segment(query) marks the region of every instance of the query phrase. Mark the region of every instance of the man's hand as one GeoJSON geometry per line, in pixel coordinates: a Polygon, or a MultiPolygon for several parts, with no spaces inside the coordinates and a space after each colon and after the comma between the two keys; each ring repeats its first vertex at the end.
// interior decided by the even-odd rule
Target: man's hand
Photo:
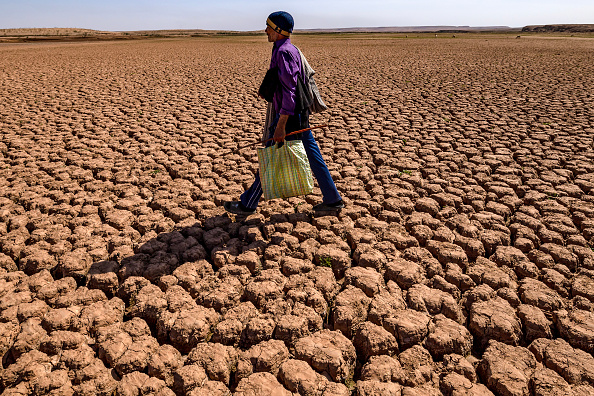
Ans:
{"type": "Polygon", "coordinates": [[[288,115],[283,115],[281,114],[274,133],[273,139],[275,143],[280,143],[284,141],[286,133],[285,130],[286,124],[289,117],[288,115]]]}

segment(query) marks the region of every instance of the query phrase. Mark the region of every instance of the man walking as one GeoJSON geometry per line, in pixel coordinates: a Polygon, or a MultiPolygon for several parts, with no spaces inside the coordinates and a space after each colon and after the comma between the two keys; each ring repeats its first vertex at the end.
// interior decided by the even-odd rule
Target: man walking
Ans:
{"type": "MultiPolygon", "coordinates": [[[[303,79],[301,57],[299,51],[291,42],[289,37],[293,30],[294,22],[292,17],[289,13],[282,11],[271,13],[266,22],[267,26],[265,30],[268,37],[268,41],[274,43],[270,65],[270,69],[278,68],[278,83],[272,99],[272,107],[274,118],[268,131],[268,138],[274,138],[268,145],[283,142],[287,133],[309,127],[309,109],[296,109],[297,90],[298,78],[303,79]]],[[[323,196],[323,203],[314,206],[314,211],[337,211],[345,207],[311,131],[302,133],[288,136],[286,140],[300,139],[304,146],[312,172],[317,180],[323,196]]],[[[239,201],[224,202],[224,208],[230,213],[242,215],[248,215],[254,213],[263,192],[258,172],[251,187],[242,194],[239,201]]]]}

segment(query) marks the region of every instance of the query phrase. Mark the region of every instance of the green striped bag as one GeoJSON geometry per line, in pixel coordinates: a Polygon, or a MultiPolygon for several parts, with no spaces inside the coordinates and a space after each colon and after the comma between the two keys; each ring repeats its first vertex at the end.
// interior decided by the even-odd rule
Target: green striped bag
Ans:
{"type": "Polygon", "coordinates": [[[262,186],[264,199],[286,198],[296,196],[310,194],[313,190],[313,177],[306,153],[303,144],[300,140],[285,141],[280,148],[276,145],[264,148],[258,148],[257,152],[258,156],[260,177],[262,186]]]}

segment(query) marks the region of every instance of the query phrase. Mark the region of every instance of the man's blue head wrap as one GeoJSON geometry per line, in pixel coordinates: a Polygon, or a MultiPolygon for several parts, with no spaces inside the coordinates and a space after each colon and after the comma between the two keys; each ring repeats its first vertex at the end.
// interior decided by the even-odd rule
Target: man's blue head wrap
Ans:
{"type": "Polygon", "coordinates": [[[288,12],[282,11],[278,11],[270,14],[268,17],[266,24],[272,29],[278,33],[288,37],[293,32],[294,22],[293,18],[288,12]]]}

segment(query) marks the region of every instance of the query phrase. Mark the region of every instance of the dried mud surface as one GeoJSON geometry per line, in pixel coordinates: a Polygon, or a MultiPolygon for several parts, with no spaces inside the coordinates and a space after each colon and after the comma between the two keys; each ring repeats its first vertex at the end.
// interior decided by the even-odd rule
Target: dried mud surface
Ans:
{"type": "Polygon", "coordinates": [[[244,219],[226,215],[220,204],[226,199],[236,199],[252,179],[258,163],[253,147],[236,153],[232,149],[259,139],[266,106],[254,94],[267,66],[270,47],[263,37],[14,45],[0,46],[0,270],[0,390],[2,394],[235,395],[541,395],[594,395],[594,82],[594,40],[486,39],[392,39],[382,35],[351,38],[296,36],[294,40],[307,54],[330,110],[311,121],[330,127],[314,132],[347,207],[335,216],[313,216],[312,206],[322,201],[317,187],[311,196],[262,202],[258,212],[244,219]]]}

